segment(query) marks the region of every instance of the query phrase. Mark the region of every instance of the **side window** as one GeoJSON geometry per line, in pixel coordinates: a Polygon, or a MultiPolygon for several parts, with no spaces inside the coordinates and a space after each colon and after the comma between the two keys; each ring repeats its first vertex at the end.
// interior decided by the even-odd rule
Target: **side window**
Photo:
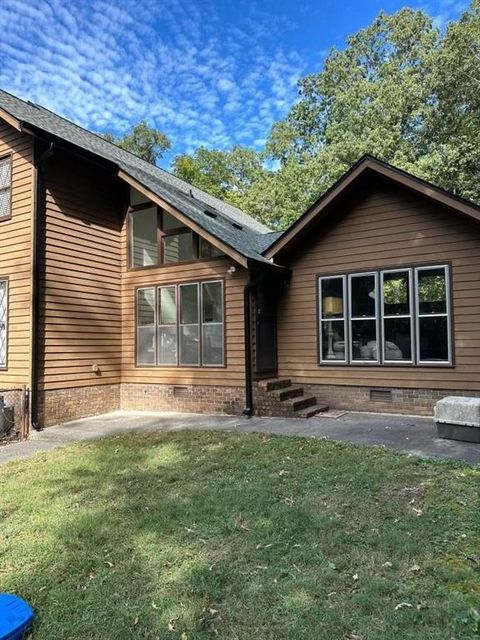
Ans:
{"type": "Polygon", "coordinates": [[[205,281],[192,283],[173,284],[155,287],[138,288],[136,298],[136,363],[140,366],[223,366],[225,361],[224,294],[222,281],[205,281]]]}
{"type": "Polygon", "coordinates": [[[9,218],[11,214],[11,178],[12,174],[11,159],[10,155],[0,159],[0,220],[2,219],[9,218]]]}
{"type": "Polygon", "coordinates": [[[7,328],[8,310],[8,282],[5,278],[0,281],[0,367],[5,368],[7,364],[8,326],[7,328]]]}
{"type": "Polygon", "coordinates": [[[156,365],[156,344],[155,335],[156,315],[155,292],[155,288],[146,288],[137,290],[137,362],[142,365],[156,365]]]}
{"type": "Polygon", "coordinates": [[[420,267],[416,269],[416,296],[418,341],[417,346],[417,357],[419,363],[447,363],[451,361],[450,327],[449,292],[449,285],[448,270],[446,266],[420,267]]]}

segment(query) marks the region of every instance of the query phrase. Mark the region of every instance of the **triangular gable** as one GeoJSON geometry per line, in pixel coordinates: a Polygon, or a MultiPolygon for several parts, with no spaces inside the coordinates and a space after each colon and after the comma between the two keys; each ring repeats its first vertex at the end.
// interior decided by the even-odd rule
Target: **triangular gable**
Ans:
{"type": "Polygon", "coordinates": [[[264,254],[268,259],[272,259],[294,243],[309,227],[313,223],[318,223],[329,210],[329,206],[338,198],[345,194],[347,190],[359,183],[368,175],[376,174],[386,178],[407,189],[451,209],[457,213],[464,215],[480,223],[480,207],[472,203],[435,186],[404,171],[394,167],[371,156],[365,155],[355,164],[318,200],[277,239],[264,254]]]}

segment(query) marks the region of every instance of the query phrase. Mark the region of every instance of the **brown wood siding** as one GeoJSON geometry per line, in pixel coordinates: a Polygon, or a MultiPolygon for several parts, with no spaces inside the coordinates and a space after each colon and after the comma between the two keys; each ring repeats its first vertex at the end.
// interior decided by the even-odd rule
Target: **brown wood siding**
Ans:
{"type": "Polygon", "coordinates": [[[45,163],[44,175],[45,201],[44,253],[42,257],[43,271],[41,291],[41,324],[40,341],[43,357],[40,375],[40,387],[47,390],[83,386],[119,383],[121,378],[121,276],[120,241],[122,204],[121,199],[123,188],[119,180],[99,168],[76,159],[56,155],[45,163]],[[100,373],[95,373],[92,368],[97,363],[100,373]]]}
{"type": "Polygon", "coordinates": [[[248,279],[248,272],[237,264],[237,271],[232,275],[227,274],[227,269],[236,263],[230,258],[217,258],[210,260],[193,261],[189,263],[168,265],[152,268],[129,270],[127,248],[127,225],[125,220],[122,237],[122,306],[123,320],[122,337],[123,341],[122,382],[235,386],[244,384],[244,340],[243,291],[248,279]],[[210,279],[224,279],[225,335],[225,367],[219,367],[137,367],[135,363],[135,292],[138,287],[187,282],[196,282],[210,279]]]}
{"type": "Polygon", "coordinates": [[[345,201],[330,213],[331,222],[311,231],[309,240],[300,241],[295,247],[295,258],[291,257],[292,281],[279,306],[278,337],[279,375],[306,384],[336,384],[390,387],[453,389],[480,391],[480,230],[478,224],[409,192],[379,179],[371,190],[349,202],[345,201]],[[425,263],[451,264],[453,307],[454,353],[455,367],[318,365],[316,292],[317,275],[343,274],[347,272],[406,266],[425,263]]]}
{"type": "Polygon", "coordinates": [[[8,124],[0,122],[0,157],[11,152],[12,160],[11,219],[0,221],[0,277],[9,277],[8,341],[7,370],[0,370],[0,387],[8,387],[29,384],[31,369],[31,313],[32,291],[32,232],[34,180],[33,155],[33,138],[16,130],[8,124]]]}

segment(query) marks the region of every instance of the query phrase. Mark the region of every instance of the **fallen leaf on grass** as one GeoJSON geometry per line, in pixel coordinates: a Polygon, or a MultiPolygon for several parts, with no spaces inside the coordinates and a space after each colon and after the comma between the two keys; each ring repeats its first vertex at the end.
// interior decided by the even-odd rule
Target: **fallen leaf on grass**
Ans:
{"type": "Polygon", "coordinates": [[[417,564],[415,562],[409,570],[411,572],[419,572],[420,570],[420,566],[417,564]]]}
{"type": "Polygon", "coordinates": [[[168,630],[171,632],[175,631],[176,627],[176,624],[179,618],[180,617],[177,617],[170,619],[168,623],[168,630]]]}
{"type": "Polygon", "coordinates": [[[359,576],[357,573],[352,576],[352,577],[354,581],[358,581],[359,580],[359,576]]]}
{"type": "Polygon", "coordinates": [[[393,566],[391,562],[388,561],[386,562],[382,565],[382,567],[387,568],[391,568],[393,566]]]}
{"type": "Polygon", "coordinates": [[[249,531],[248,521],[240,512],[235,518],[235,526],[244,530],[249,531]]]}

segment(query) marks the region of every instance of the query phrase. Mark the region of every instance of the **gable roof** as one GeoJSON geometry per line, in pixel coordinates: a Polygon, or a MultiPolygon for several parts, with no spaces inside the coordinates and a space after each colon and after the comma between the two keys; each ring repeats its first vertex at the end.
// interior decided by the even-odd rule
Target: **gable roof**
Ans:
{"type": "Polygon", "coordinates": [[[120,177],[129,178],[131,184],[135,183],[140,190],[146,189],[150,194],[184,215],[201,232],[206,232],[206,237],[211,236],[232,249],[234,258],[240,256],[248,260],[271,264],[262,254],[278,234],[272,234],[270,229],[238,208],[217,198],[186,182],[174,175],[105,140],[101,137],[36,104],[24,101],[0,89],[0,117],[19,129],[31,133],[39,133],[47,134],[103,159],[117,167],[120,177]]]}
{"type": "Polygon", "coordinates": [[[373,173],[387,178],[395,183],[451,209],[458,213],[480,222],[480,206],[446,191],[422,179],[418,178],[407,172],[397,168],[370,155],[365,155],[356,163],[301,216],[293,224],[271,243],[264,252],[265,256],[272,259],[289,246],[308,229],[311,224],[321,219],[327,208],[331,204],[351,187],[367,175],[373,173]]]}

